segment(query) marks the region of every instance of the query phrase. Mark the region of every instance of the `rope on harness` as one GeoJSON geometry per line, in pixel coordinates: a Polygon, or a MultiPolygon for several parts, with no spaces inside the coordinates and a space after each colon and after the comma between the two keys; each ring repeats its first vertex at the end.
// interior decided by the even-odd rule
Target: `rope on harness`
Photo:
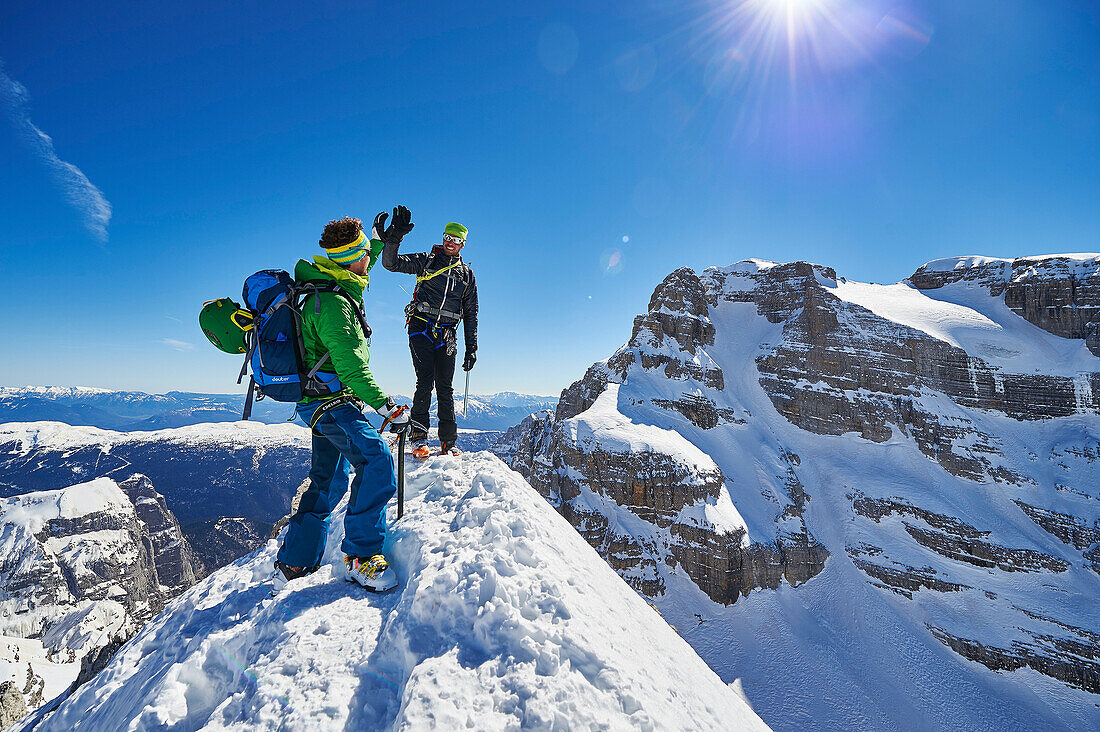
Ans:
{"type": "Polygon", "coordinates": [[[428,274],[421,276],[417,276],[416,280],[418,284],[431,279],[463,263],[459,260],[445,267],[428,274]]]}

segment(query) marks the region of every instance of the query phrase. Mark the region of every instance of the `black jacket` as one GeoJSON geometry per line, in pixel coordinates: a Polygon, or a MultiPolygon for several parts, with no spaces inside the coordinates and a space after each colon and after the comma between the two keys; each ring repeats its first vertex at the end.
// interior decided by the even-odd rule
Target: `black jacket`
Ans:
{"type": "Polygon", "coordinates": [[[463,322],[466,351],[477,350],[477,330],[478,300],[476,283],[472,269],[461,259],[461,255],[448,256],[439,244],[429,253],[398,254],[398,245],[386,243],[382,252],[382,263],[386,270],[416,275],[418,280],[413,296],[412,306],[416,310],[409,322],[409,334],[421,332],[427,325],[444,326],[456,326],[459,320],[463,322]]]}

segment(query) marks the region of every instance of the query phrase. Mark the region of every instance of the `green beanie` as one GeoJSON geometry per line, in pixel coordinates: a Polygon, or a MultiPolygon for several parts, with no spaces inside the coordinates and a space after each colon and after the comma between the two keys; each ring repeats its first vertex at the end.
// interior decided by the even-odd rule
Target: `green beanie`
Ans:
{"type": "Polygon", "coordinates": [[[468,231],[466,227],[460,224],[453,222],[451,222],[446,224],[444,231],[444,235],[450,235],[462,239],[464,242],[467,237],[468,231]]]}

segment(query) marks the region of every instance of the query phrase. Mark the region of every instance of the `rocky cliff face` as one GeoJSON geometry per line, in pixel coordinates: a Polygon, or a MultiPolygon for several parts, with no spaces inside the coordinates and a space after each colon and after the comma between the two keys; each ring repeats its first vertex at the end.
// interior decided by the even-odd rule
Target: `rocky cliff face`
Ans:
{"type": "MultiPolygon", "coordinates": [[[[849,282],[830,268],[801,262],[777,264],[752,260],[698,274],[686,268],[671,273],[655,290],[628,343],[563,391],[554,416],[527,420],[508,432],[495,449],[559,509],[620,574],[698,642],[697,649],[719,670],[743,650],[719,649],[715,634],[742,633],[722,606],[737,606],[754,591],[794,587],[843,587],[854,596],[874,587],[884,608],[909,602],[905,625],[924,648],[945,648],[996,671],[1031,670],[1086,694],[1100,692],[1100,619],[1095,611],[1100,553],[1100,362],[1095,355],[1100,294],[1100,256],[1069,255],[1001,260],[966,258],[928,263],[906,281],[888,286],[849,282]],[[1092,600],[1064,602],[1066,591],[1092,600]]],[[[836,652],[889,657],[877,640],[862,637],[836,652]]],[[[902,664],[896,673],[902,686],[927,672],[902,664]]],[[[847,607],[824,603],[814,613],[847,615],[847,607]]]]}
{"type": "MultiPolygon", "coordinates": [[[[1006,467],[998,437],[982,429],[968,413],[969,409],[997,412],[1019,420],[1042,420],[1096,411],[1100,377],[1083,347],[1069,363],[1080,370],[1044,369],[1044,355],[1020,351],[1021,345],[984,326],[981,310],[973,311],[975,348],[969,351],[957,339],[941,338],[920,328],[928,319],[962,317],[964,305],[927,298],[921,303],[918,292],[904,283],[877,293],[872,286],[838,280],[832,269],[797,262],[748,273],[709,270],[707,286],[717,300],[754,303],[760,316],[783,326],[783,341],[757,359],[762,383],[776,409],[791,422],[813,433],[837,435],[854,432],[871,441],[886,442],[896,429],[913,438],[921,450],[954,474],[978,480],[993,479],[1014,483],[1028,480],[1006,467]],[[949,398],[953,405],[947,410],[940,397],[949,398]],[[931,312],[921,313],[920,306],[931,304],[931,312]]],[[[946,295],[965,303],[976,297],[990,297],[990,310],[1004,305],[987,294],[994,289],[985,266],[971,278],[961,277],[946,295]]],[[[936,281],[925,267],[912,280],[928,291],[936,281]]],[[[1062,310],[1088,310],[1068,301],[1062,310]]],[[[1055,308],[1046,309],[1049,319],[1059,320],[1055,308]]]]}
{"type": "Polygon", "coordinates": [[[13,682],[23,683],[27,706],[33,709],[44,701],[44,677],[89,678],[110,659],[110,653],[162,608],[168,600],[196,582],[196,560],[176,520],[147,477],[137,473],[118,484],[105,478],[59,490],[27,493],[0,501],[0,636],[21,642],[0,643],[0,668],[13,677],[13,682]]]}
{"type": "Polygon", "coordinates": [[[784,469],[774,500],[783,507],[772,523],[776,529],[760,540],[752,536],[730,501],[727,475],[705,454],[685,460],[699,449],[675,430],[661,430],[621,415],[620,385],[629,384],[632,373],[659,380],[644,403],[666,415],[674,415],[698,432],[745,423],[744,409],[720,403],[701,390],[668,393],[667,384],[689,383],[720,394],[726,386],[722,367],[707,353],[717,336],[707,300],[712,298],[695,272],[685,268],[672,273],[653,293],[648,312],[635,318],[631,341],[608,361],[591,367],[583,378],[564,390],[553,420],[529,421],[508,433],[497,450],[557,507],[637,590],[652,597],[666,592],[659,565],[684,572],[710,599],[727,604],[757,588],[776,588],[784,581],[797,586],[822,570],[828,552],[807,530],[801,515],[808,499],[795,471],[799,458],[792,452],[778,456],[784,469]],[[625,510],[644,522],[646,537],[606,515],[609,504],[625,510]],[[607,403],[592,412],[600,399],[607,403]]]}
{"type": "Polygon", "coordinates": [[[155,566],[160,593],[166,597],[172,597],[194,584],[201,573],[201,565],[188,541],[184,536],[180,525],[174,514],[168,509],[164,497],[157,492],[149,478],[140,474],[135,474],[118,484],[133,504],[135,514],[147,533],[155,566]]]}

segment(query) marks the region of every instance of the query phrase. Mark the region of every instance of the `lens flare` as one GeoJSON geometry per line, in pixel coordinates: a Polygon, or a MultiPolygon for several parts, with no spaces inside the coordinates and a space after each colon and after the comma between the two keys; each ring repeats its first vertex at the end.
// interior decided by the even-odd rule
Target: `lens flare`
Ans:
{"type": "Polygon", "coordinates": [[[622,271],[624,263],[624,257],[622,252],[618,250],[605,250],[601,256],[601,263],[604,273],[610,275],[615,275],[622,271]]]}
{"type": "Polygon", "coordinates": [[[896,55],[909,58],[914,57],[922,51],[931,41],[934,31],[933,26],[914,14],[903,9],[895,9],[883,17],[876,27],[888,49],[896,55]]]}

